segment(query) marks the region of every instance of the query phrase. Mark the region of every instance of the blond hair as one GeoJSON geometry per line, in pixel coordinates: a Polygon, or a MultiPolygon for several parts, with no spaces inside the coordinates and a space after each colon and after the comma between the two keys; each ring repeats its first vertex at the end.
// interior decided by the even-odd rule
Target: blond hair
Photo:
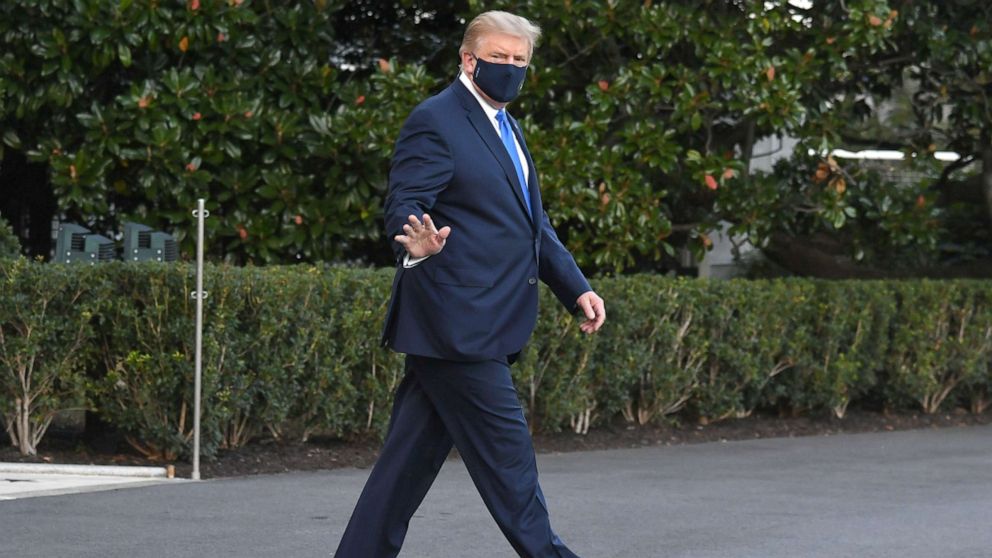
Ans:
{"type": "Polygon", "coordinates": [[[467,25],[459,52],[460,56],[467,52],[473,52],[479,48],[482,37],[488,34],[501,33],[522,38],[529,42],[529,52],[528,59],[532,55],[534,47],[541,35],[540,27],[525,18],[503,11],[486,11],[476,17],[467,25]]]}

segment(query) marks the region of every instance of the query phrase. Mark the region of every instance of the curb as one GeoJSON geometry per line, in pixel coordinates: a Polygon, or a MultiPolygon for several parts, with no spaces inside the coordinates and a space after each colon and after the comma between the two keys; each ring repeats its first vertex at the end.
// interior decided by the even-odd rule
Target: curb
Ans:
{"type": "Polygon", "coordinates": [[[91,476],[107,476],[145,478],[172,478],[166,467],[113,466],[95,465],[51,464],[27,463],[0,463],[0,473],[41,474],[91,476]]]}

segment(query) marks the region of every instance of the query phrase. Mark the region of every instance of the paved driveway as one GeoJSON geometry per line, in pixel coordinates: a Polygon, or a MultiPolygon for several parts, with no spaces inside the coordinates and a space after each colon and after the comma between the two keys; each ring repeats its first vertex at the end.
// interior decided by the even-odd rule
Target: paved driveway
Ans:
{"type": "MultiPolygon", "coordinates": [[[[557,532],[582,557],[716,557],[739,558],[866,557],[975,558],[992,556],[992,426],[935,430],[750,441],[539,456],[541,476],[557,532]]],[[[170,484],[91,493],[0,501],[0,556],[7,558],[52,557],[314,557],[331,555],[369,471],[337,470],[170,484]]],[[[485,510],[460,461],[449,461],[412,523],[402,558],[500,558],[514,555],[485,510]]]]}

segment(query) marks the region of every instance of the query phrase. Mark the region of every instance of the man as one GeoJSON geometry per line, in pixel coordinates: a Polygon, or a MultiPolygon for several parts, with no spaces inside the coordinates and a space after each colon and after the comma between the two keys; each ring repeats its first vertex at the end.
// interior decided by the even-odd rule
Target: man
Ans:
{"type": "Polygon", "coordinates": [[[460,50],[461,72],[454,84],[412,110],[397,139],[384,211],[387,232],[392,235],[399,262],[383,334],[383,343],[407,355],[404,379],[398,388],[385,444],[346,529],[336,555],[340,558],[389,558],[398,555],[409,523],[454,444],[491,514],[516,552],[525,558],[576,557],[553,532],[539,483],[533,447],[509,367],[529,338],[536,322],[539,277],[570,310],[581,309],[587,319],[579,327],[588,334],[597,331],[605,320],[605,308],[555,234],[542,207],[536,171],[520,129],[504,108],[520,91],[540,29],[527,20],[505,12],[493,11],[481,14],[468,24],[460,50]]]}

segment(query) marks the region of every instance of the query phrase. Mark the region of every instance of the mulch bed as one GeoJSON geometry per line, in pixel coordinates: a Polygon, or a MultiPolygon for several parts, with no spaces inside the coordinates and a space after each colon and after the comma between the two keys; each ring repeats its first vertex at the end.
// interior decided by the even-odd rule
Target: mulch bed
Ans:
{"type": "MultiPolygon", "coordinates": [[[[548,453],[656,446],[763,438],[830,435],[849,433],[891,431],[927,428],[945,428],[992,424],[992,411],[976,416],[960,410],[948,413],[929,415],[910,413],[891,414],[868,411],[853,410],[842,420],[825,417],[786,418],[760,415],[706,425],[673,423],[634,427],[621,421],[590,431],[586,436],[567,432],[535,435],[534,440],[538,453],[548,453]]],[[[285,444],[263,439],[238,449],[221,451],[216,459],[201,462],[201,478],[228,477],[294,471],[321,470],[349,467],[367,468],[374,462],[380,443],[372,439],[343,440],[335,439],[316,439],[307,443],[285,444]]],[[[116,465],[147,465],[162,466],[168,463],[146,459],[121,441],[85,443],[78,438],[52,433],[42,442],[37,456],[22,457],[15,448],[8,446],[0,449],[0,461],[116,465]]],[[[177,477],[189,477],[191,470],[189,463],[175,463],[177,477]]]]}

